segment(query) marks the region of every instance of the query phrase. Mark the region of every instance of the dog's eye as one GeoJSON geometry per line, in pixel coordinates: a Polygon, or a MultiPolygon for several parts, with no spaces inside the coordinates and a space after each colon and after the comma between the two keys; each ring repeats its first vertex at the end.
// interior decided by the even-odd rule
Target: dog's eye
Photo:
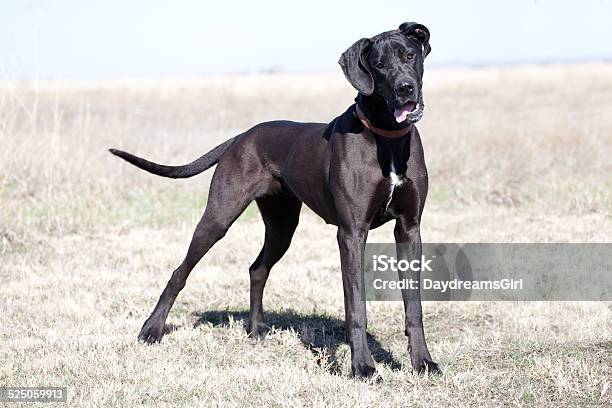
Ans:
{"type": "Polygon", "coordinates": [[[381,62],[379,62],[375,64],[375,67],[380,70],[384,69],[385,67],[385,65],[381,62]]]}
{"type": "Polygon", "coordinates": [[[414,57],[414,53],[408,53],[406,54],[405,55],[405,59],[408,60],[412,60],[414,57]]]}

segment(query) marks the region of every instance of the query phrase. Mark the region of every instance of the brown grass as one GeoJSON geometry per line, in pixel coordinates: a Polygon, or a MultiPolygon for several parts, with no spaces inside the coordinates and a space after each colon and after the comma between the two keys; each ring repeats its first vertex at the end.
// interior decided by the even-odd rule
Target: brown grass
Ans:
{"type": "MultiPolygon", "coordinates": [[[[279,118],[326,122],[350,105],[354,93],[339,74],[311,76],[285,75],[226,77],[155,82],[73,83],[3,83],[0,87],[0,263],[1,289],[0,385],[68,385],[70,405],[166,405],[391,406],[612,405],[612,309],[609,303],[425,303],[425,322],[431,351],[446,372],[442,378],[423,378],[410,373],[399,303],[369,303],[369,332],[382,383],[351,380],[349,351],[342,341],[343,301],[334,230],[305,210],[292,248],[271,274],[263,302],[274,330],[265,343],[254,343],[245,336],[243,321],[248,305],[248,268],[262,244],[263,230],[256,211],[251,207],[195,270],[169,317],[172,331],[159,346],[147,347],[136,343],[137,334],[171,272],[183,256],[193,228],[204,207],[210,173],[184,182],[155,178],[126,165],[107,153],[106,147],[120,147],[160,162],[183,163],[260,121],[279,118]]],[[[612,224],[612,65],[576,65],[474,70],[430,70],[426,75],[426,114],[419,126],[425,145],[431,189],[423,221],[423,239],[430,242],[609,242],[612,224]]],[[[372,233],[370,241],[391,241],[390,225],[372,233]]]]}

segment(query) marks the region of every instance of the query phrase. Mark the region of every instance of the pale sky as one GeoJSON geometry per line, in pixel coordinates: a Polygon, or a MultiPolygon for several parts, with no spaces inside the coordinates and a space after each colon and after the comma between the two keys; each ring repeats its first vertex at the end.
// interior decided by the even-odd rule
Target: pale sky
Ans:
{"type": "Polygon", "coordinates": [[[354,0],[350,1],[319,0],[301,1],[216,1],[194,0],[172,1],[153,0],[139,1],[0,0],[0,79],[93,79],[173,77],[242,72],[257,72],[274,69],[292,72],[323,72],[337,70],[338,56],[355,40],[395,28],[405,21],[416,21],[426,25],[431,31],[432,53],[428,59],[429,66],[579,61],[612,59],[612,1],[600,0],[429,1],[354,0]]]}

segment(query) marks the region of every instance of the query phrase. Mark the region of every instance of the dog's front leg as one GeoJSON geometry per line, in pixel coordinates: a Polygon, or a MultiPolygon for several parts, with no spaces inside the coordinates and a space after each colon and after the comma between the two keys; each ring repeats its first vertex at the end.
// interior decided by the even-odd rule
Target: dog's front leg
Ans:
{"type": "Polygon", "coordinates": [[[362,251],[367,238],[367,232],[360,232],[339,228],[337,238],[340,252],[345,308],[345,325],[346,335],[351,351],[352,372],[355,377],[363,378],[372,376],[375,372],[374,363],[368,348],[366,329],[367,331],[366,305],[363,293],[362,264],[362,251]]]}
{"type": "MultiPolygon", "coordinates": [[[[425,339],[423,324],[423,316],[420,291],[420,269],[410,270],[400,272],[400,278],[410,280],[419,284],[409,289],[402,290],[402,294],[405,311],[405,333],[408,338],[408,347],[410,351],[412,365],[414,370],[421,373],[428,371],[431,373],[441,373],[441,371],[436,363],[432,361],[425,339]]],[[[411,225],[405,220],[397,219],[394,233],[397,246],[398,259],[413,260],[421,258],[422,252],[422,248],[420,230],[418,223],[411,225]]]]}

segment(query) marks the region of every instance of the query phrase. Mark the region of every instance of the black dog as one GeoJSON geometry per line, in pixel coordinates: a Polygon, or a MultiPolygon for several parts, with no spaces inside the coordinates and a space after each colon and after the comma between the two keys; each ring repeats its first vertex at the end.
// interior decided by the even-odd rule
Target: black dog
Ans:
{"type": "MultiPolygon", "coordinates": [[[[262,301],[263,292],[270,270],[289,248],[303,202],[328,223],[336,225],[344,292],[346,336],[351,349],[353,375],[366,378],[376,373],[366,340],[366,303],[362,296],[362,252],[369,230],[395,219],[395,238],[399,249],[403,257],[421,257],[420,221],[429,185],[420,136],[414,124],[422,117],[424,107],[422,89],[423,62],[430,50],[428,28],[416,23],[404,23],[397,29],[358,41],[342,54],[339,62],[348,81],[359,91],[355,104],[329,124],[280,121],[263,123],[225,142],[190,164],[179,166],[160,165],[112,148],[112,153],[147,171],[164,177],[183,178],[194,176],[219,163],[212,178],[206,211],[196,228],[185,259],[173,273],[154,310],[143,326],[139,335],[141,342],[154,343],[161,339],[168,313],[193,267],[224,234],[251,201],[256,200],[265,224],[265,244],[250,269],[250,333],[257,336],[264,332],[262,301]]],[[[407,290],[403,292],[405,311],[405,327],[413,368],[419,371],[439,372],[438,365],[433,362],[425,342],[419,290],[407,290]]],[[[419,272],[410,272],[409,278],[419,280],[419,272]]]]}

